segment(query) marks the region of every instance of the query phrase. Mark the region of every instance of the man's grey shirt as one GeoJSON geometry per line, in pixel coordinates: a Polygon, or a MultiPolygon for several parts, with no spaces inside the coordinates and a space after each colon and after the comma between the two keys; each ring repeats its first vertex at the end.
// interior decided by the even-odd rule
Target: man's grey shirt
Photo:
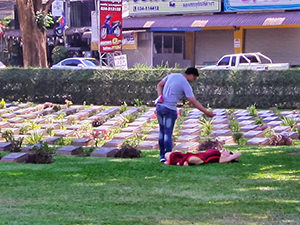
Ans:
{"type": "Polygon", "coordinates": [[[178,101],[184,96],[188,98],[190,97],[194,97],[193,91],[191,86],[185,77],[185,76],[179,73],[173,73],[163,78],[163,81],[165,81],[165,84],[163,88],[163,102],[161,105],[173,110],[177,110],[176,106],[178,101]]]}

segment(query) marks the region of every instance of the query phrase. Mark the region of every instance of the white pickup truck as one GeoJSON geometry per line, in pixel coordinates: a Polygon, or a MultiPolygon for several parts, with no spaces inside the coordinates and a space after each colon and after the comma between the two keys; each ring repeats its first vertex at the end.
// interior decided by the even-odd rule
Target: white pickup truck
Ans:
{"type": "Polygon", "coordinates": [[[218,61],[216,65],[207,66],[200,69],[203,70],[285,70],[289,69],[289,63],[273,63],[271,59],[268,57],[259,52],[255,52],[257,53],[245,53],[233,54],[225,55],[218,61]]]}

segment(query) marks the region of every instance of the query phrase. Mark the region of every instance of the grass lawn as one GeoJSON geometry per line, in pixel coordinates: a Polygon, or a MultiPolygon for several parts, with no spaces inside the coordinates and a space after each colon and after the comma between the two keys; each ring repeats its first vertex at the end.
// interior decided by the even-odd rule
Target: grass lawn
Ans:
{"type": "Polygon", "coordinates": [[[287,153],[299,150],[299,146],[267,147],[235,146],[227,148],[234,151],[238,148],[243,154],[239,163],[221,164],[211,164],[191,167],[165,166],[159,162],[158,151],[145,151],[141,159],[124,159],[56,156],[54,163],[46,165],[4,163],[0,163],[0,224],[131,224],[273,224],[300,224],[300,154],[294,155],[287,153]]]}

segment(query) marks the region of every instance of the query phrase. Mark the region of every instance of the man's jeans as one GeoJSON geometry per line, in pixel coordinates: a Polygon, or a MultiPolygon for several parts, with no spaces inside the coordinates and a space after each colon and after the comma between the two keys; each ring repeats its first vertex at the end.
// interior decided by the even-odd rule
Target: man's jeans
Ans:
{"type": "Polygon", "coordinates": [[[173,151],[172,150],[172,145],[173,145],[172,141],[172,137],[174,125],[177,118],[177,111],[173,110],[170,109],[162,105],[158,104],[156,107],[157,115],[158,120],[160,129],[159,138],[160,156],[161,160],[165,158],[165,153],[173,151]]]}

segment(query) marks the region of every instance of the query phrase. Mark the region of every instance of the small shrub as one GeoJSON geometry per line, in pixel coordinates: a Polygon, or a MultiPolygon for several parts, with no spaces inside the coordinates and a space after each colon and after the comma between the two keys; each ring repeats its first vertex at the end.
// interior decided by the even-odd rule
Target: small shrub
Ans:
{"type": "Polygon", "coordinates": [[[45,136],[41,133],[42,134],[36,133],[35,132],[31,134],[28,137],[27,136],[25,140],[26,144],[33,145],[39,143],[44,137],[45,136]]]}
{"type": "Polygon", "coordinates": [[[23,137],[21,138],[15,139],[13,135],[13,132],[11,130],[7,130],[2,133],[2,137],[6,142],[10,142],[12,145],[12,149],[11,147],[10,152],[20,152],[21,150],[22,144],[24,139],[23,137]]]}
{"type": "Polygon", "coordinates": [[[124,145],[126,146],[122,146],[122,148],[118,150],[116,154],[115,153],[115,157],[120,158],[140,158],[141,156],[141,151],[132,146],[128,145],[124,145]]]}
{"type": "Polygon", "coordinates": [[[6,108],[6,103],[4,99],[2,98],[0,102],[0,109],[2,109],[6,108]]]}
{"type": "Polygon", "coordinates": [[[258,110],[256,109],[256,105],[254,104],[248,107],[247,108],[248,111],[251,116],[256,117],[258,116],[258,110]]]}
{"type": "Polygon", "coordinates": [[[54,152],[50,149],[47,143],[43,143],[42,145],[41,143],[34,146],[27,162],[27,163],[44,164],[48,164],[53,162],[53,156],[54,152]]]}
{"type": "Polygon", "coordinates": [[[274,134],[269,140],[269,145],[293,145],[293,140],[291,138],[277,134],[274,134]]]}
{"type": "Polygon", "coordinates": [[[68,51],[66,47],[64,46],[58,46],[54,47],[54,48],[52,52],[52,59],[54,64],[55,64],[64,59],[68,57],[68,51]]]}
{"type": "Polygon", "coordinates": [[[212,124],[212,119],[210,118],[201,117],[203,118],[200,121],[200,122],[202,126],[202,130],[201,135],[209,136],[212,132],[213,131],[212,124]]]}

